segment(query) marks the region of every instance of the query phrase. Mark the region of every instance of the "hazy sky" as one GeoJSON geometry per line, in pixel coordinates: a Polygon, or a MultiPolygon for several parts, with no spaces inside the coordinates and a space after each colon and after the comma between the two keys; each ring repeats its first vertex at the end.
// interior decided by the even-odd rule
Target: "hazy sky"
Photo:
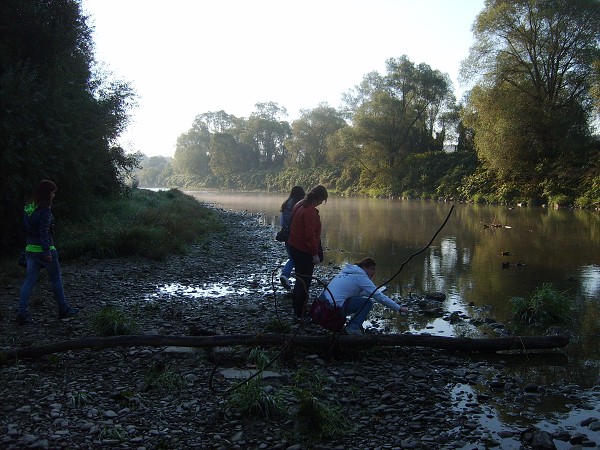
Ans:
{"type": "Polygon", "coordinates": [[[484,0],[173,0],[82,0],[83,8],[93,27],[97,58],[115,77],[129,82],[139,96],[132,123],[120,141],[126,151],[140,151],[149,156],[173,156],[178,135],[189,130],[195,117],[202,113],[221,110],[239,117],[248,117],[257,103],[272,101],[287,109],[289,122],[299,117],[299,109],[312,109],[322,101],[337,109],[343,93],[361,82],[363,76],[374,70],[385,74],[385,60],[406,55],[414,63],[427,63],[434,69],[450,74],[459,98],[460,88],[457,80],[460,63],[467,55],[472,41],[471,24],[484,5],[484,0]]]}

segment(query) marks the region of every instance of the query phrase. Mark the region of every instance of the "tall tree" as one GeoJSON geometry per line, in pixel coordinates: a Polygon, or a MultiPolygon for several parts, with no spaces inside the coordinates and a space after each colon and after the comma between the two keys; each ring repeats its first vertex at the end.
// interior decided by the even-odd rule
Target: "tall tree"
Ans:
{"type": "Polygon", "coordinates": [[[198,183],[198,180],[203,179],[210,175],[210,170],[209,166],[210,158],[210,144],[212,135],[209,129],[211,122],[207,120],[212,113],[207,114],[196,117],[192,126],[188,132],[183,134],[178,137],[175,151],[173,159],[171,163],[175,177],[182,174],[186,182],[198,183]]]}
{"type": "Polygon", "coordinates": [[[593,65],[600,57],[600,1],[594,0],[486,0],[484,9],[477,17],[473,27],[475,43],[462,66],[462,77],[477,82],[469,97],[463,116],[466,125],[474,129],[476,146],[479,157],[503,178],[541,186],[572,162],[584,159],[589,147],[591,100],[591,84],[593,80],[593,65]]]}
{"type": "Polygon", "coordinates": [[[289,123],[283,119],[287,116],[287,110],[273,102],[256,103],[256,111],[251,114],[246,123],[243,131],[239,136],[240,140],[245,144],[250,145],[259,156],[259,161],[260,167],[265,169],[278,168],[282,167],[286,153],[284,142],[289,137],[291,132],[289,123]]]}
{"type": "Polygon", "coordinates": [[[392,58],[386,61],[387,74],[383,77],[373,72],[367,76],[360,87],[355,90],[356,96],[346,96],[346,104],[356,107],[352,119],[356,137],[363,141],[363,146],[370,148],[372,152],[379,154],[386,160],[386,164],[391,167],[411,153],[442,149],[443,144],[438,137],[443,131],[443,124],[440,120],[454,105],[449,77],[425,64],[414,65],[405,55],[400,58],[392,58]]]}
{"type": "Polygon", "coordinates": [[[124,176],[135,168],[137,157],[126,153],[114,143],[128,121],[128,109],[132,106],[134,94],[126,83],[109,81],[105,74],[94,71],[93,43],[89,27],[78,0],[34,1],[6,0],[0,3],[0,167],[0,188],[3,198],[0,204],[0,215],[3,219],[0,224],[0,248],[4,249],[14,243],[22,204],[34,185],[42,178],[52,178],[62,193],[55,205],[61,212],[61,218],[84,213],[96,197],[109,195],[123,188],[124,176]]]}
{"type": "Polygon", "coordinates": [[[305,110],[301,111],[301,117],[292,123],[292,136],[285,143],[288,153],[288,160],[295,164],[299,164],[303,167],[307,168],[320,166],[326,162],[328,150],[328,139],[340,129],[346,127],[347,125],[341,114],[333,108],[325,104],[320,104],[317,108],[310,110],[305,110]]]}

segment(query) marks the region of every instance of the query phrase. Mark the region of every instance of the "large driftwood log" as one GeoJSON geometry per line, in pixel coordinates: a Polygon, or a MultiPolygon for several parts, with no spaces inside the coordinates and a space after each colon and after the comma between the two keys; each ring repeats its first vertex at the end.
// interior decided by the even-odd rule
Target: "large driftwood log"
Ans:
{"type": "Polygon", "coordinates": [[[355,336],[341,335],[312,336],[285,334],[232,334],[230,335],[204,336],[133,335],[108,337],[92,337],[59,342],[52,344],[19,348],[0,351],[0,362],[4,361],[28,358],[35,358],[49,354],[82,349],[100,349],[116,347],[133,347],[137,346],[160,347],[172,346],[187,347],[218,347],[242,345],[247,346],[277,346],[288,345],[297,347],[325,349],[330,348],[361,348],[379,346],[412,346],[471,352],[493,352],[509,350],[534,350],[564,347],[569,343],[569,337],[564,335],[548,336],[521,336],[497,338],[481,338],[477,339],[448,337],[425,335],[396,334],[355,336]]]}

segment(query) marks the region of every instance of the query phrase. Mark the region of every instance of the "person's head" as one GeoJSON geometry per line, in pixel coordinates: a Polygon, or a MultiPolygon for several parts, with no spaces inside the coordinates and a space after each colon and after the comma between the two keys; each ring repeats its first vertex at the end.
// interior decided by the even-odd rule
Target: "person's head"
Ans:
{"type": "Polygon", "coordinates": [[[290,198],[293,199],[293,203],[295,204],[301,200],[304,199],[305,195],[306,195],[304,189],[300,186],[294,186],[291,191],[289,196],[282,204],[280,208],[280,212],[284,212],[288,207],[288,202],[290,198]]]}
{"type": "Polygon", "coordinates": [[[31,200],[37,204],[38,206],[49,207],[52,205],[52,201],[54,197],[57,187],[53,181],[49,180],[41,180],[36,187],[32,195],[31,200]]]}
{"type": "Polygon", "coordinates": [[[291,191],[289,197],[290,198],[294,199],[296,202],[303,199],[304,198],[306,194],[304,190],[301,186],[294,186],[291,191]]]}
{"type": "Polygon", "coordinates": [[[370,279],[374,276],[376,268],[376,263],[371,257],[367,257],[355,263],[355,265],[362,268],[366,272],[370,279]]]}
{"type": "Polygon", "coordinates": [[[328,193],[325,187],[320,184],[309,191],[305,198],[305,207],[310,205],[317,206],[323,203],[327,203],[328,193]]]}

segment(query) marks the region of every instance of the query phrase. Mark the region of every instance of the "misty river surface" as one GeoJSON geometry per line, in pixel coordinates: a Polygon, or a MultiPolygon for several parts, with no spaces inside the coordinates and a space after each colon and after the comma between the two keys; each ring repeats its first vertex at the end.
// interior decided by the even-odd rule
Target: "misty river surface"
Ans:
{"type": "MultiPolygon", "coordinates": [[[[456,203],[448,220],[428,249],[411,258],[398,275],[401,265],[414,254],[424,249],[450,213],[452,203],[411,200],[332,197],[319,207],[322,224],[322,241],[325,248],[325,262],[340,265],[371,255],[378,263],[374,281],[378,285],[397,275],[388,285],[387,295],[403,299],[414,293],[442,292],[448,297],[441,305],[448,312],[459,311],[471,316],[481,314],[505,323],[511,319],[510,299],[515,296],[528,297],[537,288],[548,282],[573,297],[582,337],[569,345],[569,353],[579,361],[600,368],[600,214],[594,211],[562,210],[456,203]]],[[[286,196],[278,194],[213,191],[189,191],[191,195],[202,201],[230,209],[260,214],[266,225],[278,229],[278,211],[286,196]]],[[[431,318],[429,323],[419,323],[417,327],[433,334],[452,336],[458,335],[456,327],[439,318],[431,318]]],[[[398,331],[416,331],[410,328],[398,331]]]]}

